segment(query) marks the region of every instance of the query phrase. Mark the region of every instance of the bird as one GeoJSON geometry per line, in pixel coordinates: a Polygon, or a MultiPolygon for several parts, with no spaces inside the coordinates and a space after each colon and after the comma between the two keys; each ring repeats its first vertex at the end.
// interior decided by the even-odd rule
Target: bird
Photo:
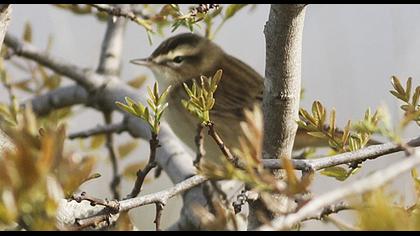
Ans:
{"type": "MultiPolygon", "coordinates": [[[[214,106],[210,112],[210,118],[224,143],[229,149],[239,148],[239,139],[245,135],[239,124],[245,120],[245,110],[261,109],[264,84],[264,78],[250,66],[239,59],[227,53],[216,43],[198,34],[189,32],[175,35],[165,40],[153,51],[151,55],[145,58],[130,60],[131,63],[149,68],[155,76],[160,88],[163,90],[171,86],[167,99],[168,107],[164,114],[164,118],[178,137],[193,150],[196,148],[194,139],[197,133],[197,127],[198,119],[188,112],[182,104],[182,99],[189,100],[182,84],[185,83],[191,86],[193,79],[198,80],[201,76],[212,77],[218,69],[222,69],[222,77],[214,94],[215,102],[214,106]]],[[[298,129],[294,144],[294,150],[298,150],[308,146],[316,147],[326,145],[325,141],[308,135],[305,130],[298,129]]],[[[216,143],[207,137],[204,144],[206,152],[205,158],[217,162],[223,155],[216,143]]]]}

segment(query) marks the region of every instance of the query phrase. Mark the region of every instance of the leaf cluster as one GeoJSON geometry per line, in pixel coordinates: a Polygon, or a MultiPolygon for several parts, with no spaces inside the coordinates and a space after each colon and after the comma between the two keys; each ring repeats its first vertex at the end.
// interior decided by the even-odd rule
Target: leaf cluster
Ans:
{"type": "Polygon", "coordinates": [[[149,97],[147,100],[149,107],[147,107],[140,102],[136,102],[129,97],[125,97],[126,104],[117,101],[116,104],[117,106],[135,116],[147,122],[149,125],[152,133],[156,135],[159,133],[160,121],[163,113],[169,104],[166,102],[166,98],[169,94],[170,86],[160,95],[159,94],[158,83],[156,82],[153,87],[153,92],[148,86],[148,93],[149,97]]]}
{"type": "Polygon", "coordinates": [[[402,85],[400,81],[396,76],[392,76],[391,81],[392,87],[393,85],[394,90],[390,90],[391,94],[404,103],[404,104],[399,107],[404,111],[404,117],[401,122],[401,127],[407,126],[409,122],[414,121],[420,127],[420,106],[419,102],[420,92],[420,85],[415,88],[413,93],[412,83],[412,79],[411,77],[407,79],[405,89],[402,85]]]}
{"type": "Polygon", "coordinates": [[[205,76],[200,76],[200,84],[198,85],[194,79],[190,89],[187,84],[183,83],[184,88],[190,100],[183,100],[181,101],[184,107],[190,112],[198,118],[202,123],[206,124],[210,122],[210,111],[213,107],[215,103],[214,94],[217,88],[218,84],[222,77],[222,70],[218,70],[213,77],[208,78],[205,76]]]}

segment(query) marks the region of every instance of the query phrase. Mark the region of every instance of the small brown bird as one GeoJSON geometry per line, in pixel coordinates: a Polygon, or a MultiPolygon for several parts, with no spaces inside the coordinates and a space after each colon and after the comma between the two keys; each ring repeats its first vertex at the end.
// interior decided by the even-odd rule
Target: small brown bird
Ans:
{"type": "MultiPolygon", "coordinates": [[[[216,129],[225,143],[230,148],[239,148],[239,137],[244,135],[239,123],[245,120],[244,109],[252,110],[256,104],[261,107],[263,86],[263,77],[248,65],[236,58],[226,53],[217,45],[208,39],[192,33],[184,33],[169,38],[162,42],[148,58],[131,60],[132,63],[145,66],[151,69],[162,88],[172,86],[168,99],[169,106],[164,116],[178,137],[191,148],[195,150],[194,138],[198,121],[183,106],[180,100],[188,98],[181,83],[185,82],[190,85],[193,79],[199,79],[201,75],[209,77],[213,76],[217,70],[222,69],[223,73],[222,78],[215,93],[215,104],[210,113],[210,119],[215,123],[216,129]]],[[[325,141],[321,142],[317,139],[308,135],[302,130],[298,130],[295,142],[294,148],[298,149],[308,146],[316,146],[325,145],[325,141]]],[[[216,161],[222,154],[212,139],[206,137],[205,141],[206,156],[216,161]]]]}

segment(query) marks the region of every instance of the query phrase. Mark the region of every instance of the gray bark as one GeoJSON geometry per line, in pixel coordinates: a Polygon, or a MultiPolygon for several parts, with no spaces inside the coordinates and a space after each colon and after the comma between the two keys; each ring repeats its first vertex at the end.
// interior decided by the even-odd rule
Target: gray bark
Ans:
{"type": "Polygon", "coordinates": [[[264,31],[266,39],[266,65],[264,85],[263,110],[264,116],[264,131],[263,158],[273,157],[282,158],[291,156],[297,125],[301,83],[301,67],[302,35],[305,12],[305,5],[295,4],[272,4],[270,10],[269,18],[265,26],[264,31]]]}

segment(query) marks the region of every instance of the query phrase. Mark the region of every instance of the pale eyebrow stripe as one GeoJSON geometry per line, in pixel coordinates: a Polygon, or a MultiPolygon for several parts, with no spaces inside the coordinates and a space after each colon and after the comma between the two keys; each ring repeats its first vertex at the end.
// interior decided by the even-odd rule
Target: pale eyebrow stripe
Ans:
{"type": "Polygon", "coordinates": [[[190,46],[185,45],[177,47],[175,50],[172,50],[170,51],[166,54],[157,56],[154,60],[156,63],[160,63],[167,60],[172,60],[176,57],[179,56],[191,56],[197,53],[197,49],[195,46],[194,48],[190,46]]]}

